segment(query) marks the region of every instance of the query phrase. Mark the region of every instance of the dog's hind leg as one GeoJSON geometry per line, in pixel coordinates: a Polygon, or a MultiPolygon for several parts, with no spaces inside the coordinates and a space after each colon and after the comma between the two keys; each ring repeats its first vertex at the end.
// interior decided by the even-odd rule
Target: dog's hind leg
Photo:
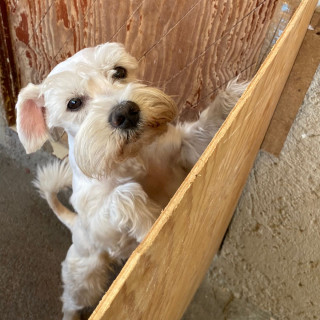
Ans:
{"type": "Polygon", "coordinates": [[[62,277],[64,290],[61,299],[63,303],[63,320],[76,320],[80,319],[80,312],[83,308],[96,305],[106,291],[110,281],[110,274],[112,270],[110,266],[112,262],[107,253],[95,251],[84,254],[80,249],[79,251],[73,243],[69,249],[66,258],[62,264],[62,277]]]}
{"type": "Polygon", "coordinates": [[[64,188],[71,187],[72,183],[72,171],[69,165],[68,157],[63,160],[64,161],[56,160],[42,167],[38,167],[37,172],[37,178],[33,183],[39,190],[42,197],[46,199],[50,207],[62,223],[64,223],[71,231],[75,219],[77,215],[62,204],[57,197],[57,193],[64,188]]]}
{"type": "Polygon", "coordinates": [[[201,113],[199,118],[197,121],[190,123],[186,123],[180,124],[182,138],[181,157],[182,162],[185,167],[190,170],[199,158],[216,133],[219,129],[226,118],[241,96],[249,83],[247,82],[238,82],[236,77],[236,79],[230,81],[225,90],[219,92],[214,101],[201,113]]]}

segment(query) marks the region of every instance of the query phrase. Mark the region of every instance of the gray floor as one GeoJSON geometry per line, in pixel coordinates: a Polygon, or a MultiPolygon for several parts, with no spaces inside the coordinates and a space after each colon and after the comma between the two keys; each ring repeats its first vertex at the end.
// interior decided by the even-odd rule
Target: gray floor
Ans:
{"type": "Polygon", "coordinates": [[[69,232],[56,218],[50,210],[45,201],[41,199],[31,183],[37,163],[47,161],[49,157],[45,151],[30,156],[26,155],[19,142],[15,133],[5,129],[6,146],[0,145],[0,266],[0,319],[13,320],[28,320],[57,319],[61,318],[61,307],[60,296],[62,292],[62,286],[60,278],[60,265],[65,255],[71,241],[69,232]]]}

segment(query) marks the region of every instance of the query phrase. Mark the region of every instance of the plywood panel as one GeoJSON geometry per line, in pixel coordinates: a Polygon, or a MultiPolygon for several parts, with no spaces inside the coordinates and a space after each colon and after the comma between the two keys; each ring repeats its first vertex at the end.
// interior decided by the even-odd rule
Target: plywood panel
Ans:
{"type": "Polygon", "coordinates": [[[317,0],[303,0],[292,20],[251,83],[247,90],[213,140],[157,221],[146,239],[135,251],[91,317],[92,320],[113,319],[159,320],[164,319],[176,320],[180,318],[204,275],[222,239],[263,138],[296,56],[315,7],[317,0]]]}

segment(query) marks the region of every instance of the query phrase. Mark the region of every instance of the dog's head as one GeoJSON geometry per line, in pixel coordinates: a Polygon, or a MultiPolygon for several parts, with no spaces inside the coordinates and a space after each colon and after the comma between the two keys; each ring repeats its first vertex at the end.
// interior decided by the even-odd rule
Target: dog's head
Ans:
{"type": "Polygon", "coordinates": [[[135,71],[137,67],[137,60],[126,52],[122,45],[115,43],[107,43],[96,47],[84,49],[65,61],[57,65],[40,85],[30,84],[20,91],[16,107],[17,111],[17,128],[20,140],[28,153],[38,150],[50,136],[50,128],[61,127],[75,138],[75,151],[76,159],[81,169],[89,175],[100,174],[107,168],[137,153],[142,146],[151,142],[154,137],[166,130],[167,123],[173,120],[176,114],[176,107],[173,101],[160,90],[135,83],[135,71]]]}
{"type": "Polygon", "coordinates": [[[158,136],[167,130],[167,123],[173,120],[176,115],[176,107],[172,99],[156,88],[149,87],[135,83],[130,83],[124,90],[120,90],[113,96],[102,95],[93,100],[89,111],[76,136],[75,143],[75,156],[77,163],[84,173],[90,176],[100,176],[115,169],[118,164],[130,157],[136,156],[143,147],[149,144],[158,136]]]}

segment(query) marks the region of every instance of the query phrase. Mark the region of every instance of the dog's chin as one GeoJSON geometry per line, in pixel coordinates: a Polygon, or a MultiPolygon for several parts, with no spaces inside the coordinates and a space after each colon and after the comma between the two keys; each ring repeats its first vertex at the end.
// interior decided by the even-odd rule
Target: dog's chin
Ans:
{"type": "Polygon", "coordinates": [[[99,140],[91,138],[89,134],[85,135],[80,139],[81,143],[75,143],[75,158],[78,165],[81,170],[86,176],[100,180],[105,177],[114,176],[121,176],[123,166],[126,161],[137,157],[146,148],[167,130],[167,126],[163,125],[154,130],[154,128],[147,130],[133,130],[129,132],[123,132],[109,136],[107,136],[99,140]]]}

